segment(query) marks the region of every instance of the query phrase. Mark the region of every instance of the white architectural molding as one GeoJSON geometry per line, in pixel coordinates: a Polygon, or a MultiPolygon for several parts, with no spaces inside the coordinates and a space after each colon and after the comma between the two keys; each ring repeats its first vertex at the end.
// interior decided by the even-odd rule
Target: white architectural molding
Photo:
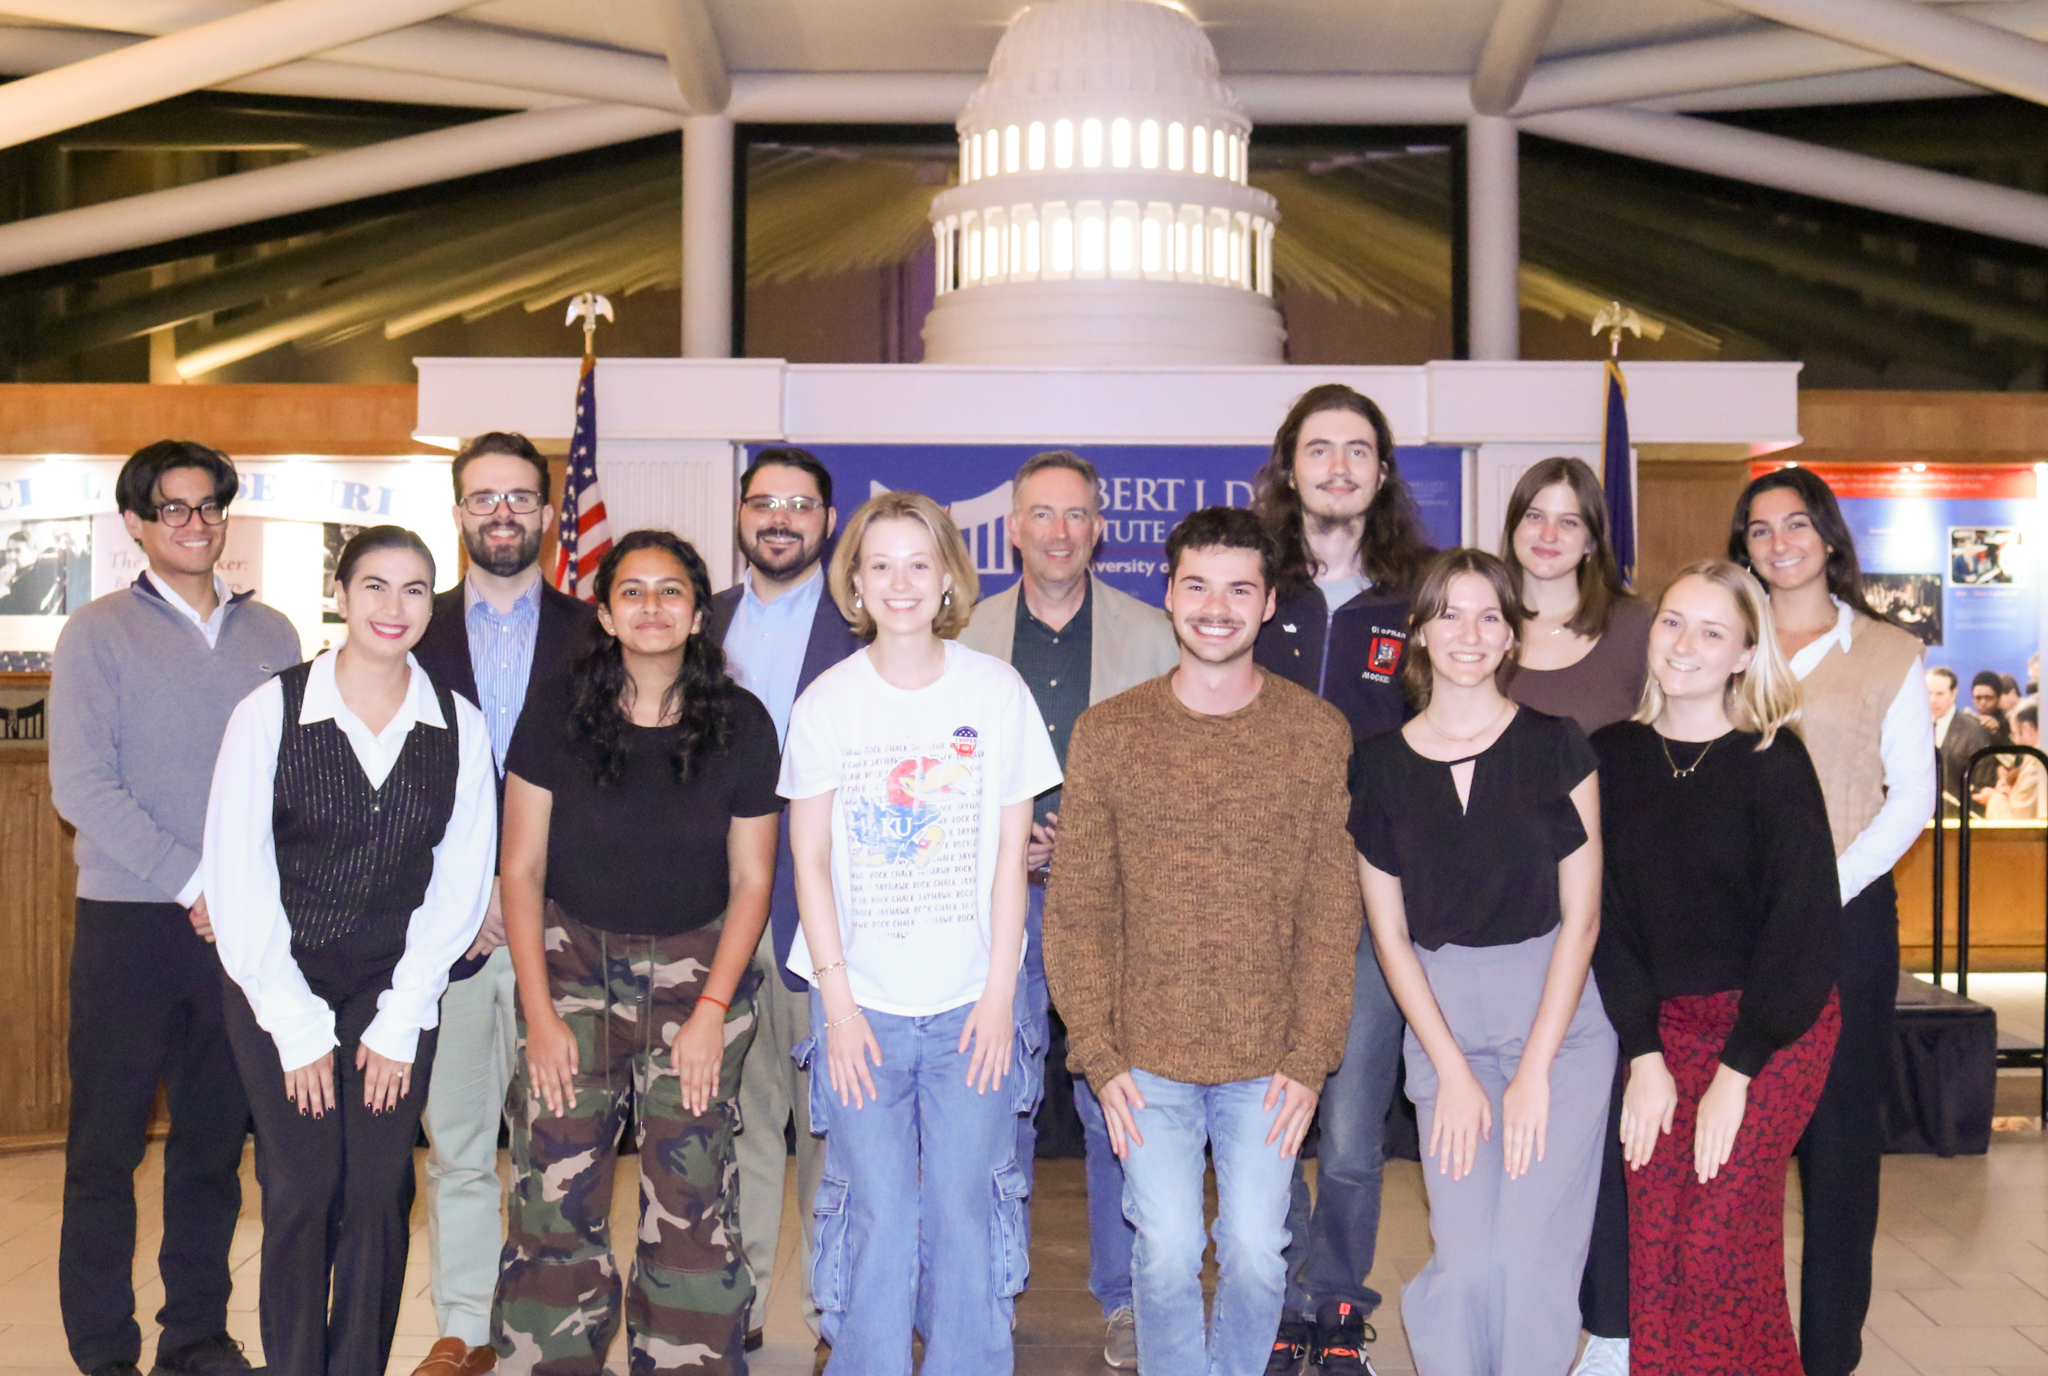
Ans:
{"type": "MultiPolygon", "coordinates": [[[[683,360],[624,358],[600,360],[598,371],[599,440],[712,440],[725,442],[779,439],[783,434],[784,375],[790,366],[779,360],[683,360]]],[[[418,434],[454,439],[496,430],[514,430],[538,438],[565,440],[572,434],[579,359],[563,358],[424,358],[415,360],[419,373],[418,434]]]]}

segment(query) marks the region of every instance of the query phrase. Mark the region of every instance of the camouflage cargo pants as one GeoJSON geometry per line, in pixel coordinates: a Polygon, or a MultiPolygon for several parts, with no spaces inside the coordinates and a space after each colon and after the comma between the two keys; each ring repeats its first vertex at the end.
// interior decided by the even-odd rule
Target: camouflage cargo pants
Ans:
{"type": "Polygon", "coordinates": [[[553,1005],[578,1038],[575,1106],[556,1119],[532,1088],[522,1049],[513,1084],[513,1177],[501,1274],[493,1308],[494,1343],[502,1371],[515,1376],[600,1376],[624,1306],[633,1376],[656,1372],[745,1373],[743,1338],[754,1285],[740,1245],[734,1141],[739,1071],[755,1029],[751,980],[744,980],[725,1021],[725,1049],[717,1097],[703,1116],[684,1110],[668,1043],[694,1008],[720,937],[717,928],[658,938],[607,933],[585,926],[549,902],[544,935],[553,1005]],[[617,1147],[629,1109],[635,1116],[641,1180],[640,1224],[631,1275],[623,1288],[607,1234],[617,1147]]]}

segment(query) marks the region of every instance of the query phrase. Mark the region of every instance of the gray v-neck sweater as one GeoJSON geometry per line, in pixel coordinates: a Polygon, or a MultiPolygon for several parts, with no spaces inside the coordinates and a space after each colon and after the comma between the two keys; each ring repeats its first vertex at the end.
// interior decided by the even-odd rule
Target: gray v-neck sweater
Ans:
{"type": "Polygon", "coordinates": [[[56,647],[49,708],[49,762],[53,801],[60,815],[75,827],[79,897],[116,902],[172,902],[198,867],[213,767],[229,717],[241,699],[276,673],[301,662],[297,632],[283,615],[245,594],[229,602],[216,646],[209,647],[200,628],[143,581],[98,598],[69,618],[56,647]]]}

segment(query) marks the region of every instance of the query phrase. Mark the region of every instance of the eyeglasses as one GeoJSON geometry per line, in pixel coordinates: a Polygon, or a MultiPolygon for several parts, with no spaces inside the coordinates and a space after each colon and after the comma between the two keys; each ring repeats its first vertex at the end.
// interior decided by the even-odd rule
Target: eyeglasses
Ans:
{"type": "Polygon", "coordinates": [[[216,501],[208,500],[195,506],[179,501],[165,501],[156,506],[156,519],[166,526],[177,528],[186,527],[196,512],[205,526],[221,526],[228,517],[225,508],[216,501]]]}
{"type": "Polygon", "coordinates": [[[503,505],[516,515],[530,515],[540,510],[543,504],[541,494],[530,489],[507,492],[473,492],[460,499],[459,505],[467,513],[474,516],[490,516],[503,505]]]}
{"type": "Polygon", "coordinates": [[[758,495],[746,498],[740,503],[750,511],[763,516],[785,510],[801,515],[825,510],[825,502],[821,499],[801,496],[785,497],[758,495]]]}

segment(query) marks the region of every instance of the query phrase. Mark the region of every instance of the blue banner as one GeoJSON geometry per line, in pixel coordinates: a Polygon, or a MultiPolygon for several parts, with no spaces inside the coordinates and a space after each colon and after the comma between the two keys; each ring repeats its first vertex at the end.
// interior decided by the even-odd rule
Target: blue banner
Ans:
{"type": "MultiPolygon", "coordinates": [[[[1251,480],[1270,452],[1264,446],[1072,445],[1096,466],[1102,479],[1105,534],[1095,556],[1094,571],[1112,586],[1157,605],[1164,587],[1164,545],[1173,525],[1190,512],[1206,505],[1249,506],[1252,496],[1251,480]]],[[[836,504],[844,521],[864,499],[882,490],[916,490],[949,507],[974,555],[984,597],[1008,588],[1019,572],[1008,534],[1013,473],[1030,456],[1061,445],[1054,443],[998,445],[821,444],[805,446],[824,462],[833,475],[836,504]]],[[[1462,450],[1453,446],[1398,447],[1395,459],[1419,506],[1432,544],[1459,545],[1462,526],[1462,450]]]]}

